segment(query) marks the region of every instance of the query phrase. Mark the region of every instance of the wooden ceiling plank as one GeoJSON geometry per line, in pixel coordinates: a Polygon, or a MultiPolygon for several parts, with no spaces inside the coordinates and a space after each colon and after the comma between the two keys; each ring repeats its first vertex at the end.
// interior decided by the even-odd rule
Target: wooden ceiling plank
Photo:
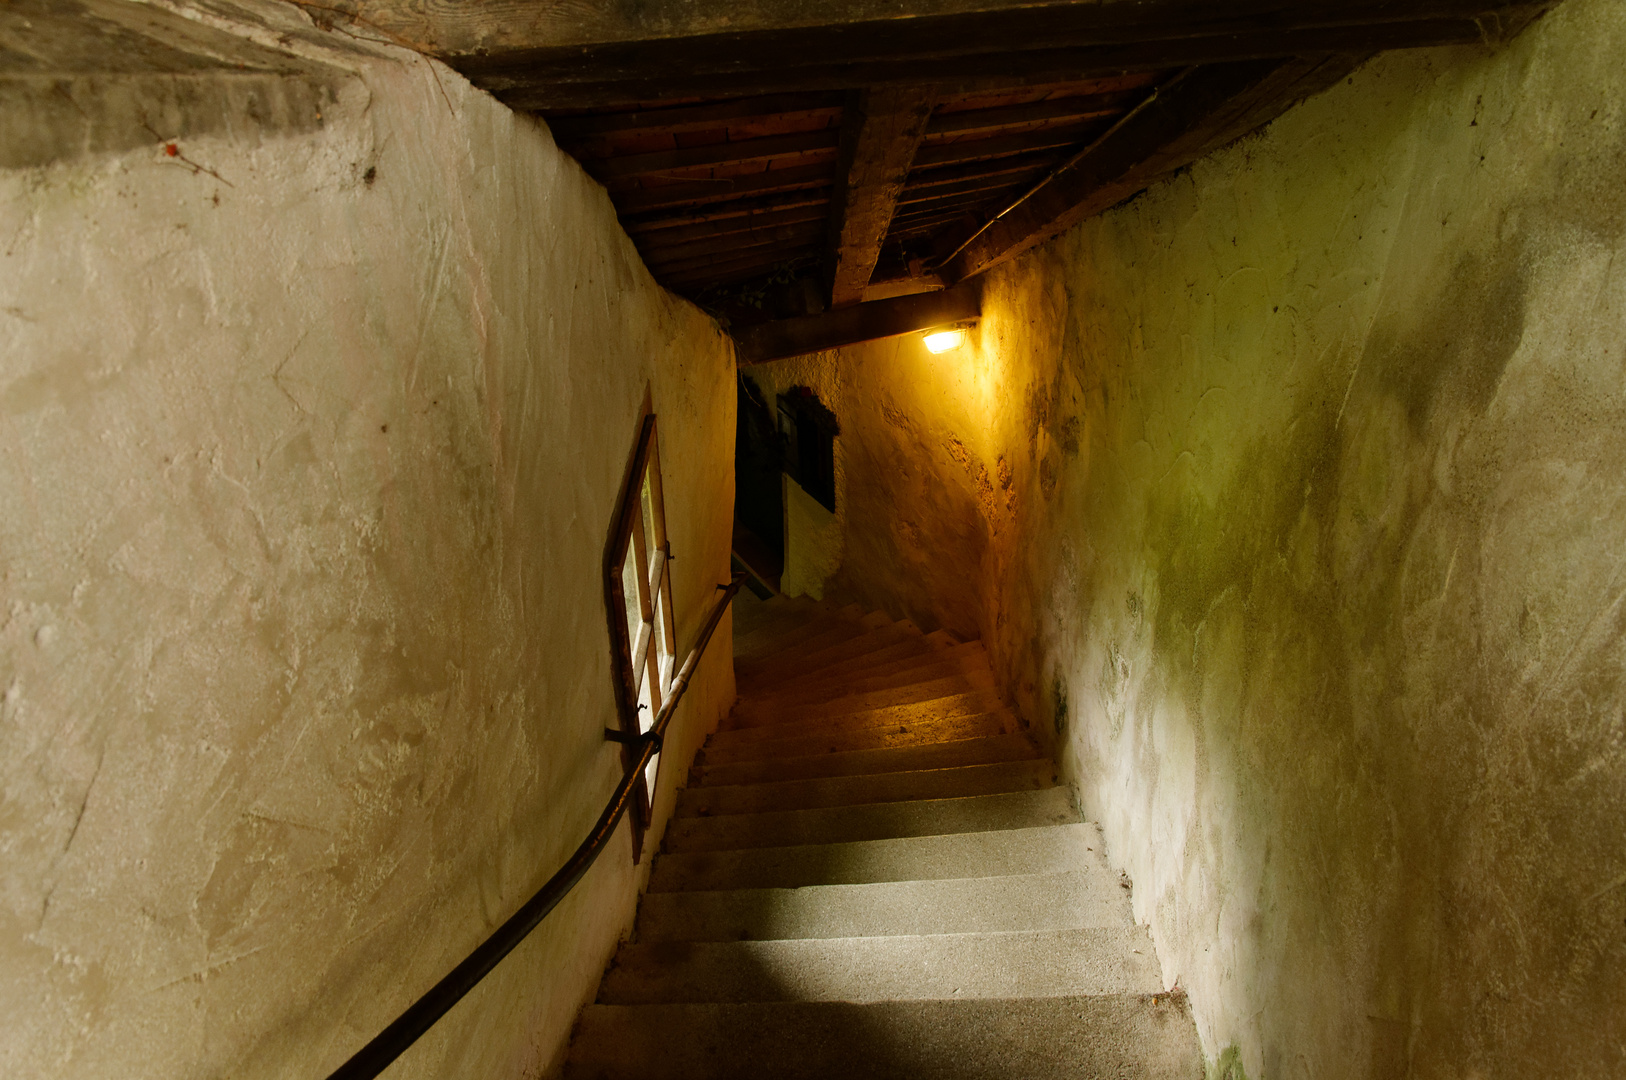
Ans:
{"type": "Polygon", "coordinates": [[[1082,143],[1107,126],[1107,121],[1096,120],[1087,124],[1036,130],[1019,134],[967,139],[922,146],[916,158],[916,167],[920,169],[977,162],[1059,148],[1082,143]]]}
{"type": "Polygon", "coordinates": [[[741,367],[860,342],[911,333],[979,317],[981,312],[980,293],[973,282],[953,289],[910,295],[855,305],[821,314],[774,321],[745,328],[735,335],[737,362],[741,367]]]}
{"type": "Polygon", "coordinates": [[[584,163],[592,175],[603,181],[629,179],[634,177],[721,165],[792,158],[835,149],[839,139],[839,131],[831,129],[751,139],[600,159],[584,163]]]}
{"type": "Polygon", "coordinates": [[[661,209],[722,203],[763,194],[829,186],[832,182],[831,168],[827,163],[774,170],[717,180],[697,180],[618,193],[613,199],[620,214],[634,214],[661,209]]]}
{"type": "Polygon", "coordinates": [[[797,246],[817,241],[824,233],[822,221],[767,229],[761,229],[748,233],[706,237],[680,243],[655,245],[640,245],[640,252],[650,265],[664,264],[705,255],[714,256],[746,252],[755,248],[797,246]]]}
{"type": "Polygon", "coordinates": [[[844,96],[836,91],[758,96],[693,105],[579,116],[547,117],[547,122],[556,140],[563,144],[656,132],[672,134],[725,128],[730,122],[767,116],[806,115],[839,111],[844,96]]]}
{"type": "Polygon", "coordinates": [[[1156,95],[1025,198],[963,242],[944,268],[948,280],[964,280],[1051,238],[1072,225],[1133,195],[1161,177],[1278,115],[1298,99],[1334,83],[1366,57],[1336,56],[1306,59],[1255,61],[1191,68],[1157,90],[1156,95]]]}
{"type": "Polygon", "coordinates": [[[830,244],[826,269],[832,307],[843,307],[861,302],[900,194],[907,179],[937,97],[931,87],[893,87],[854,93],[843,120],[841,165],[831,197],[830,244]]]}
{"type": "Polygon", "coordinates": [[[1121,93],[1049,99],[1022,105],[934,114],[927,130],[927,141],[931,142],[935,137],[1004,129],[1039,123],[1098,118],[1120,113],[1133,105],[1140,95],[1128,90],[1121,93]]]}
{"type": "Polygon", "coordinates": [[[822,248],[817,242],[800,247],[784,249],[763,249],[734,259],[724,260],[713,257],[704,257],[671,264],[660,268],[650,267],[657,280],[689,283],[704,283],[720,279],[724,276],[749,271],[765,273],[779,266],[802,260],[812,260],[822,248]]]}
{"type": "Polygon", "coordinates": [[[829,219],[827,203],[821,202],[787,209],[761,213],[733,215],[716,220],[655,229],[627,230],[638,244],[656,247],[708,237],[755,233],[788,225],[825,222],[829,219]]]}
{"type": "Polygon", "coordinates": [[[810,189],[783,195],[701,206],[669,213],[657,213],[648,217],[622,216],[622,227],[632,235],[679,227],[727,222],[731,220],[776,213],[807,212],[821,218],[827,217],[828,192],[822,189],[810,189]]]}

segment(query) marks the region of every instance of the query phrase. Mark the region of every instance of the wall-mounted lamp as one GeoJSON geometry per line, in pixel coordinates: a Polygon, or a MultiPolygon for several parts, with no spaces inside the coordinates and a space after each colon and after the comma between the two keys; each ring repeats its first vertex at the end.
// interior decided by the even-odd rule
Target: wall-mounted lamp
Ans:
{"type": "Polygon", "coordinates": [[[967,338],[967,330],[964,325],[943,328],[938,328],[925,333],[924,344],[931,353],[938,354],[954,350],[963,346],[967,338]]]}

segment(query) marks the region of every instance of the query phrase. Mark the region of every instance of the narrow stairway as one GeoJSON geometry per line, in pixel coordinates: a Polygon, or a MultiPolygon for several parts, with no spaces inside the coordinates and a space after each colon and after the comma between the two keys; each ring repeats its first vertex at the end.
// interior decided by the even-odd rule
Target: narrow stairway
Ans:
{"type": "Polygon", "coordinates": [[[1082,821],[1067,788],[997,694],[983,646],[851,608],[781,598],[741,604],[734,618],[739,699],[730,718],[702,749],[654,865],[632,941],[622,946],[577,1027],[565,1075],[573,1080],[772,1078],[1117,1078],[1197,1080],[1203,1073],[1196,1033],[1181,995],[1164,993],[1152,942],[1131,917],[1127,885],[1108,869],[1097,827],[1082,821]]]}

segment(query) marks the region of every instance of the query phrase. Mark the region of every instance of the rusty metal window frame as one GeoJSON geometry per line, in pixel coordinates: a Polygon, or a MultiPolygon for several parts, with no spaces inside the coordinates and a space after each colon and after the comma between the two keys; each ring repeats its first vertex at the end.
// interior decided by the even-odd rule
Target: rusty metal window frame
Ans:
{"type": "MultiPolygon", "coordinates": [[[[636,756],[636,741],[646,735],[670,693],[675,672],[677,648],[669,569],[672,559],[665,519],[656,418],[652,413],[645,417],[629,475],[617,512],[606,570],[607,600],[623,743],[624,767],[636,756]]],[[[643,835],[651,823],[651,798],[658,778],[660,754],[654,756],[638,780],[632,806],[634,862],[641,858],[643,835]]]]}

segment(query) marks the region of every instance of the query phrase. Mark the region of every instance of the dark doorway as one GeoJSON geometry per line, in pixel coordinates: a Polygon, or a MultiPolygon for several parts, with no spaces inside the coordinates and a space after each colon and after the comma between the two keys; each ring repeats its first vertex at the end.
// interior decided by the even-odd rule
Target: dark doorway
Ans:
{"type": "Polygon", "coordinates": [[[733,545],[735,559],[768,589],[777,593],[784,563],[784,528],[781,478],[783,459],[775,415],[757,385],[742,374],[738,376],[733,545]]]}

